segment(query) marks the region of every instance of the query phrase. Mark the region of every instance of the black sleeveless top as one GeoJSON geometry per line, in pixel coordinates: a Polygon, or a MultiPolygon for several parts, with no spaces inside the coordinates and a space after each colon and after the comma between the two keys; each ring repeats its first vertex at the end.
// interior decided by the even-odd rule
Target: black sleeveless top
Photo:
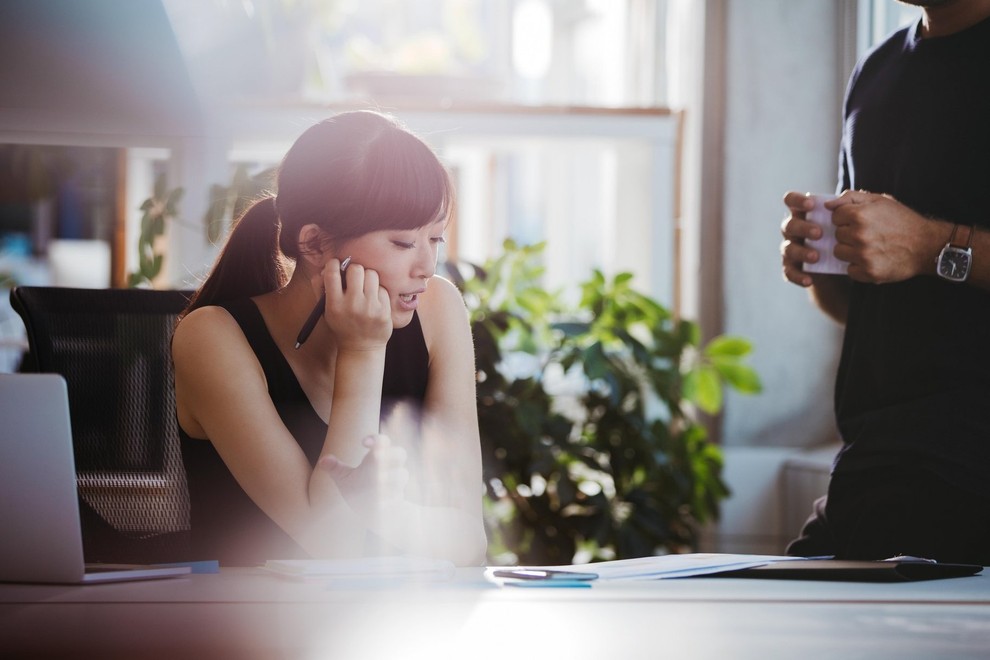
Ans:
{"type": "MultiPolygon", "coordinates": [[[[210,441],[190,438],[180,427],[179,434],[190,498],[191,544],[194,559],[217,559],[224,566],[255,566],[268,559],[307,558],[308,554],[255,504],[240,487],[210,441]]],[[[270,335],[259,310],[253,301],[247,298],[221,304],[238,323],[264,370],[271,398],[282,420],[313,466],[321,451],[328,427],[314,410],[285,358],[270,335]]],[[[418,315],[414,314],[410,325],[394,331],[387,345],[383,383],[382,416],[399,400],[422,405],[426,392],[429,358],[418,315]]]]}

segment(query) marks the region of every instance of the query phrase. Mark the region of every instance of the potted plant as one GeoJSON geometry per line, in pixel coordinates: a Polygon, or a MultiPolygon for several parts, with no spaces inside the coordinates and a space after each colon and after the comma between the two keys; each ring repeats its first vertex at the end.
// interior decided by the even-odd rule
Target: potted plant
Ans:
{"type": "Polygon", "coordinates": [[[208,206],[203,218],[203,224],[208,242],[215,244],[221,240],[233,222],[256,200],[274,188],[276,168],[269,167],[255,174],[250,174],[248,165],[241,163],[236,166],[230,185],[216,184],[211,185],[208,206]]]}
{"type": "Polygon", "coordinates": [[[478,409],[484,460],[485,502],[492,563],[561,564],[695,550],[700,524],[717,518],[720,500],[729,494],[721,478],[722,456],[697,418],[697,412],[718,413],[726,385],[746,394],[760,391],[759,377],[745,362],[752,346],[739,337],[721,336],[701,346],[697,324],[674,316],[667,308],[632,288],[632,275],[624,272],[609,279],[596,270],[579,287],[580,299],[573,303],[540,287],[542,245],[522,246],[506,241],[503,254],[479,267],[460,265],[450,270],[463,292],[474,332],[478,378],[478,409]]]}
{"type": "Polygon", "coordinates": [[[164,262],[165,250],[159,241],[166,231],[166,221],[178,215],[178,205],[184,192],[181,187],[168,190],[166,177],[160,174],[156,178],[151,196],[143,202],[140,208],[142,215],[137,243],[138,257],[138,269],[129,274],[127,282],[129,287],[153,287],[155,278],[160,274],[164,262]]]}

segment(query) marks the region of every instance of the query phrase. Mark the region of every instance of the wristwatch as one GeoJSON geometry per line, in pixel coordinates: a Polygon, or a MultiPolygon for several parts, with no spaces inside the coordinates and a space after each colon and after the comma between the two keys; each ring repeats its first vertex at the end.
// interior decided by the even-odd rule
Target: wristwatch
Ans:
{"type": "Polygon", "coordinates": [[[936,261],[936,273],[943,278],[955,282],[965,281],[970,271],[972,262],[972,250],[971,245],[975,229],[971,226],[955,224],[948,242],[942,249],[936,261]],[[964,248],[961,241],[955,244],[955,239],[957,232],[961,227],[968,232],[964,248]]]}

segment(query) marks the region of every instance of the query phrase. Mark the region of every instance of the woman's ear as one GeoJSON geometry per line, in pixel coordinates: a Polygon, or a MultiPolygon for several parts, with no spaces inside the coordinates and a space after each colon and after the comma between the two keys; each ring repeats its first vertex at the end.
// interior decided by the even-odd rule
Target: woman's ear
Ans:
{"type": "Polygon", "coordinates": [[[318,270],[322,269],[326,261],[330,258],[329,241],[325,232],[315,224],[306,224],[300,230],[298,239],[299,251],[299,259],[304,261],[318,270]]]}

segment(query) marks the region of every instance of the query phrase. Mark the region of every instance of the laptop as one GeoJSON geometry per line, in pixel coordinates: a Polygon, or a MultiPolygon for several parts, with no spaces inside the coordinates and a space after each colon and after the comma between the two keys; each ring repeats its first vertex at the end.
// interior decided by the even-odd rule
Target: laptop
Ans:
{"type": "Polygon", "coordinates": [[[162,567],[85,564],[84,558],[66,382],[59,374],[0,374],[0,582],[83,584],[165,578],[191,573],[189,566],[162,567]]]}

